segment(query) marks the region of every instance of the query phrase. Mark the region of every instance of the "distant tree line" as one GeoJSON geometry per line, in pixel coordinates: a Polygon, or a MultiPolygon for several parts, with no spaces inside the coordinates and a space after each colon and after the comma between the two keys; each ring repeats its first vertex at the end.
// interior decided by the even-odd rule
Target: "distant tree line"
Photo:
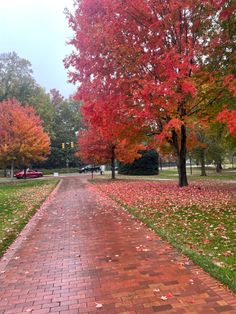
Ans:
{"type": "Polygon", "coordinates": [[[4,169],[12,166],[12,160],[16,167],[36,166],[38,167],[55,168],[69,166],[80,166],[80,159],[74,155],[77,137],[75,133],[81,126],[80,103],[73,100],[72,98],[64,99],[58,90],[52,89],[48,94],[35,80],[33,76],[33,72],[29,61],[20,57],[13,51],[8,53],[0,53],[0,112],[1,116],[0,129],[0,166],[4,169]],[[39,141],[36,135],[32,137],[34,130],[30,126],[32,122],[37,120],[41,126],[41,130],[48,138],[46,151],[42,144],[41,149],[36,149],[39,141]],[[17,117],[21,117],[18,127],[19,131],[12,129],[17,117]],[[19,137],[19,132],[24,129],[24,136],[19,137]],[[16,142],[18,142],[18,150],[16,153],[16,142]],[[62,142],[65,146],[63,150],[62,142]],[[28,145],[27,149],[24,148],[28,145]]]}

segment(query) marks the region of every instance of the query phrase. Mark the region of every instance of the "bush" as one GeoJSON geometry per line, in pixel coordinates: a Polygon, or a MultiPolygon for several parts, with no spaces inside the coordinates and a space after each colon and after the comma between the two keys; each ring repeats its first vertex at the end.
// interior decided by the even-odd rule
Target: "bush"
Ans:
{"type": "Polygon", "coordinates": [[[131,164],[125,164],[119,163],[118,169],[118,173],[120,174],[131,175],[155,175],[159,174],[159,157],[156,151],[154,150],[151,150],[147,151],[141,151],[140,154],[142,154],[142,157],[136,160],[131,164]]]}

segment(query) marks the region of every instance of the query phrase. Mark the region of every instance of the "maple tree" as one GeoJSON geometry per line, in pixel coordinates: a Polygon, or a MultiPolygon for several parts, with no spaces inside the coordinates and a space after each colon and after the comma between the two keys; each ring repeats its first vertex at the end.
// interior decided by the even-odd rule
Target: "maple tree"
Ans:
{"type": "Polygon", "coordinates": [[[139,151],[145,147],[141,144],[133,144],[126,140],[122,140],[117,143],[101,136],[96,129],[90,127],[89,129],[85,130],[79,132],[78,137],[78,152],[75,154],[78,156],[85,162],[90,163],[94,165],[111,163],[112,179],[115,179],[115,160],[117,159],[126,163],[129,163],[136,159],[140,157],[139,151]]]}
{"type": "Polygon", "coordinates": [[[71,43],[76,49],[65,61],[66,68],[72,66],[76,69],[69,74],[72,82],[81,82],[77,94],[77,98],[84,100],[84,106],[90,109],[86,113],[95,128],[99,123],[99,116],[94,115],[95,110],[102,112],[107,116],[108,126],[103,130],[111,130],[111,122],[114,130],[118,126],[113,118],[109,124],[111,108],[115,113],[118,120],[124,119],[123,123],[132,122],[150,136],[155,137],[159,145],[168,142],[171,146],[176,156],[179,175],[179,186],[188,185],[186,171],[187,137],[189,130],[194,122],[201,120],[202,123],[208,123],[206,117],[210,108],[216,106],[224,95],[224,90],[228,88],[231,94],[235,94],[235,78],[233,74],[223,78],[218,71],[211,72],[207,67],[212,56],[219,47],[223,47],[225,43],[232,39],[223,31],[221,24],[225,17],[229,17],[235,13],[235,7],[233,1],[221,0],[184,0],[180,1],[174,0],[135,0],[99,0],[95,2],[91,0],[77,0],[75,14],[68,13],[68,20],[75,33],[71,43]],[[93,113],[91,118],[91,108],[93,108],[93,113]]]}
{"type": "Polygon", "coordinates": [[[11,164],[12,170],[12,176],[14,164],[26,167],[33,161],[41,161],[45,160],[50,151],[50,140],[48,134],[44,132],[42,125],[42,121],[36,114],[35,110],[29,106],[23,106],[15,99],[11,99],[0,102],[0,109],[0,162],[6,165],[11,164]]]}
{"type": "Polygon", "coordinates": [[[109,143],[104,141],[101,137],[98,136],[97,132],[93,129],[89,129],[87,130],[83,130],[79,132],[78,137],[78,141],[79,151],[75,154],[78,156],[85,162],[88,163],[95,165],[106,163],[111,160],[111,150],[109,146],[109,143]]]}

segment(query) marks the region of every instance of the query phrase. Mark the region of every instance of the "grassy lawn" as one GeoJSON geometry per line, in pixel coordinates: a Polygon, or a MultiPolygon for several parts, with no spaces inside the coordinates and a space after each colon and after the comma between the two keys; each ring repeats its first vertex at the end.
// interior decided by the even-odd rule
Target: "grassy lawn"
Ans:
{"type": "Polygon", "coordinates": [[[116,180],[118,181],[96,180],[96,186],[138,218],[154,230],[161,236],[166,239],[175,247],[193,260],[209,273],[236,292],[236,245],[235,241],[236,235],[236,220],[235,216],[236,212],[236,195],[235,191],[236,187],[236,183],[227,183],[220,181],[214,181],[210,180],[206,181],[196,181],[184,188],[179,188],[175,181],[158,181],[154,182],[142,180],[138,181],[116,180]]]}
{"type": "MultiPolygon", "coordinates": [[[[200,174],[201,172],[199,168],[193,168],[192,170],[192,174],[190,174],[189,167],[187,167],[188,182],[189,181],[190,182],[198,180],[202,181],[215,180],[236,180],[236,169],[232,170],[233,169],[227,169],[223,170],[220,174],[217,174],[214,169],[210,168],[206,169],[207,175],[206,177],[202,177],[200,174]]],[[[178,176],[177,169],[175,168],[163,168],[162,172],[161,170],[159,174],[160,175],[151,175],[147,176],[143,175],[142,176],[132,175],[121,175],[117,173],[116,174],[116,178],[118,179],[129,180],[152,180],[150,181],[159,180],[163,180],[165,179],[178,181],[178,176]]],[[[112,176],[110,171],[106,171],[104,175],[100,177],[103,178],[108,179],[112,176]]]]}
{"type": "Polygon", "coordinates": [[[20,181],[9,183],[0,183],[0,258],[10,244],[11,244],[39,207],[56,185],[59,180],[26,180],[24,181],[20,181]]]}

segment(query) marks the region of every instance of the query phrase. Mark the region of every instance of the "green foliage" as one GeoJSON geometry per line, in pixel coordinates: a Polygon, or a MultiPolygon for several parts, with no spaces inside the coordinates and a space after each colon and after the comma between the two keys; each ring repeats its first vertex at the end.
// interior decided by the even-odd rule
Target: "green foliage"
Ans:
{"type": "Polygon", "coordinates": [[[120,163],[118,168],[118,172],[119,174],[132,175],[154,175],[159,173],[159,158],[157,153],[154,149],[149,151],[141,151],[142,157],[136,160],[131,164],[124,164],[120,163]]]}
{"type": "Polygon", "coordinates": [[[31,68],[31,64],[28,60],[21,58],[14,52],[8,53],[1,53],[0,56],[0,101],[5,99],[14,97],[21,102],[26,102],[32,94],[32,90],[36,83],[32,75],[33,72],[31,68]]]}
{"type": "Polygon", "coordinates": [[[34,107],[37,113],[43,121],[43,125],[46,131],[49,133],[51,138],[55,137],[54,136],[54,128],[53,126],[55,114],[55,109],[51,101],[50,96],[43,88],[37,85],[36,84],[32,90],[32,94],[27,100],[30,106],[34,107]]]}
{"type": "Polygon", "coordinates": [[[76,133],[81,127],[81,123],[80,104],[70,99],[64,101],[62,97],[60,103],[54,103],[54,114],[52,126],[53,137],[51,139],[51,154],[46,162],[39,167],[51,168],[66,167],[66,160],[68,160],[69,166],[76,167],[80,166],[80,159],[74,155],[76,148],[71,147],[71,141],[76,145],[77,139],[76,133]],[[65,145],[65,149],[62,148],[62,143],[66,144],[65,145]]]}

